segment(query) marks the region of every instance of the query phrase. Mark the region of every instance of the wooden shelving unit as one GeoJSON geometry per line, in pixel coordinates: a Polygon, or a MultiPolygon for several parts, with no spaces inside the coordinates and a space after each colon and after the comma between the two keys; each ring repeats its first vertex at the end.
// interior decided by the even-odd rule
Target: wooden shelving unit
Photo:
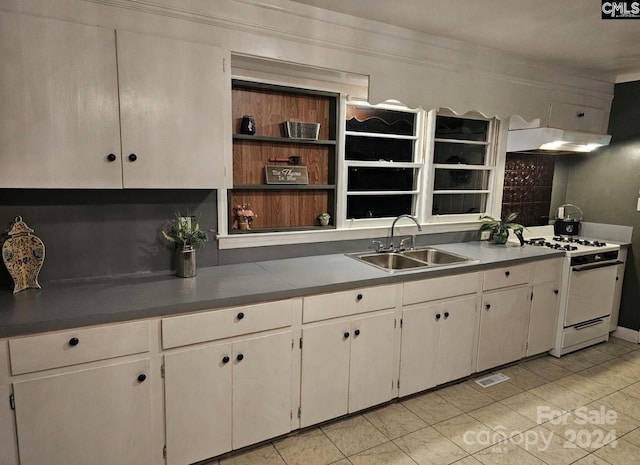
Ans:
{"type": "Polygon", "coordinates": [[[233,175],[234,187],[229,192],[229,233],[249,233],[308,230],[333,227],[336,208],[336,163],[337,135],[336,125],[339,115],[339,94],[234,80],[232,84],[233,146],[233,175]],[[287,166],[287,162],[274,162],[269,160],[286,159],[290,157],[300,157],[300,166],[307,167],[309,184],[266,184],[264,168],[268,165],[287,166]],[[284,121],[316,122],[321,124],[318,140],[285,138],[284,121]],[[234,221],[232,209],[234,205],[248,205],[256,215],[250,230],[233,229],[234,221]],[[252,135],[239,134],[243,115],[252,115],[256,124],[256,133],[252,135]],[[320,227],[316,217],[323,212],[328,212],[332,218],[330,226],[320,227]]]}

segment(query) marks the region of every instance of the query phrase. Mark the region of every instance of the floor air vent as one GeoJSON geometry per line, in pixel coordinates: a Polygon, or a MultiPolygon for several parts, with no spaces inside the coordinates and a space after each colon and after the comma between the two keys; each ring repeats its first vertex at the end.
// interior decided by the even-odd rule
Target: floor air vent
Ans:
{"type": "Polygon", "coordinates": [[[484,388],[486,388],[505,381],[511,379],[505,375],[501,373],[497,373],[486,377],[475,380],[476,383],[484,388]]]}

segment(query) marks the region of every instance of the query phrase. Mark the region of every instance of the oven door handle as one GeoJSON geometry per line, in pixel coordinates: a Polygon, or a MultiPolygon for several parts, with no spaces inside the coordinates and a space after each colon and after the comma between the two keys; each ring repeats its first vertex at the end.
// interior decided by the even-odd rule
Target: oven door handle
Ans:
{"type": "Polygon", "coordinates": [[[581,323],[574,326],[575,329],[578,330],[584,329],[593,326],[603,323],[605,321],[602,319],[595,319],[597,320],[593,320],[581,323]]]}
{"type": "Polygon", "coordinates": [[[576,272],[589,270],[607,267],[612,266],[617,266],[618,264],[622,264],[625,262],[620,261],[616,261],[614,262],[598,263],[586,265],[572,267],[572,271],[576,272]]]}

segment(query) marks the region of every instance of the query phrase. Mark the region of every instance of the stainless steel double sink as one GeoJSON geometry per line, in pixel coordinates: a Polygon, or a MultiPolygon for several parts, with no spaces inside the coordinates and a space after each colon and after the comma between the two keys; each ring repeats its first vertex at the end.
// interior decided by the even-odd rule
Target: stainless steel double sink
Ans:
{"type": "Polygon", "coordinates": [[[366,253],[346,254],[350,257],[389,272],[398,271],[408,271],[432,267],[459,264],[472,263],[478,260],[430,247],[422,247],[399,252],[386,252],[366,253]]]}

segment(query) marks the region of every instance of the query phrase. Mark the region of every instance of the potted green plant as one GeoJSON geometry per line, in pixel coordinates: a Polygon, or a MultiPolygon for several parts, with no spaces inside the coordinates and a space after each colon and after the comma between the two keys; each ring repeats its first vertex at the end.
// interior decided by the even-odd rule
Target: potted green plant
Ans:
{"type": "Polygon", "coordinates": [[[175,217],[169,223],[167,230],[162,230],[162,234],[165,239],[175,245],[176,257],[176,275],[180,277],[192,277],[196,275],[196,260],[195,249],[201,246],[208,241],[208,237],[205,231],[200,228],[199,223],[195,217],[185,216],[176,211],[175,217]]]}
{"type": "Polygon", "coordinates": [[[330,216],[328,213],[324,212],[317,216],[319,222],[321,226],[326,226],[328,225],[330,220],[330,216]]]}
{"type": "Polygon", "coordinates": [[[499,244],[506,244],[509,234],[509,230],[513,231],[519,239],[522,245],[522,233],[525,227],[513,221],[518,217],[518,213],[510,213],[503,219],[499,219],[486,215],[481,217],[480,219],[483,223],[480,227],[479,231],[490,231],[493,242],[499,244]]]}

